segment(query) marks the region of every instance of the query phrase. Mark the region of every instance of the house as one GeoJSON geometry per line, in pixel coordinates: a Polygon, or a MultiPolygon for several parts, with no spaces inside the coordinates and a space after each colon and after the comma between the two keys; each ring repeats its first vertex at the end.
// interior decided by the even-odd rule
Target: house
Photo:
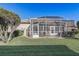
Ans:
{"type": "MultiPolygon", "coordinates": [[[[24,31],[24,36],[32,37],[33,38],[46,37],[62,37],[63,34],[61,33],[71,31],[75,28],[74,21],[75,20],[64,20],[64,18],[63,17],[55,16],[42,16],[44,17],[32,18],[31,18],[24,23],[26,23],[24,31]]],[[[24,26],[22,22],[22,25],[19,26],[24,26]]],[[[22,27],[21,29],[23,29],[22,27]]]]}

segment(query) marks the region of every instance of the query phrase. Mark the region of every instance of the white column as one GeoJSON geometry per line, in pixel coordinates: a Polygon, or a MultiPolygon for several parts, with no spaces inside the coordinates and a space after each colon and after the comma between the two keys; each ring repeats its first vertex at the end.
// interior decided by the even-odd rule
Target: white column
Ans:
{"type": "Polygon", "coordinates": [[[59,30],[60,34],[60,39],[62,36],[62,34],[61,30],[62,26],[61,25],[61,20],[60,22],[59,30]]]}
{"type": "Polygon", "coordinates": [[[43,34],[44,32],[44,25],[43,27],[43,34]]]}
{"type": "Polygon", "coordinates": [[[33,36],[33,22],[32,25],[32,33],[31,31],[32,34],[32,38],[33,36]]]}
{"type": "Polygon", "coordinates": [[[30,22],[30,37],[31,35],[31,27],[32,23],[31,25],[31,19],[30,22]]]}
{"type": "Polygon", "coordinates": [[[38,26],[38,36],[39,34],[39,22],[37,28],[38,26]]]}
{"type": "Polygon", "coordinates": [[[55,26],[53,27],[54,29],[54,34],[55,32],[55,26]]]}
{"type": "Polygon", "coordinates": [[[46,35],[49,33],[47,32],[48,30],[48,22],[46,20],[46,35]]]}

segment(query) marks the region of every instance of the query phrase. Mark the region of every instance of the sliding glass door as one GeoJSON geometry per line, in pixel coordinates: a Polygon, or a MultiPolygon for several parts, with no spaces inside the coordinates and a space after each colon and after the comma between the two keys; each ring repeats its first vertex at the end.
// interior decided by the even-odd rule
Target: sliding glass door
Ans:
{"type": "Polygon", "coordinates": [[[59,26],[50,26],[50,35],[57,35],[59,31],[59,26]]]}

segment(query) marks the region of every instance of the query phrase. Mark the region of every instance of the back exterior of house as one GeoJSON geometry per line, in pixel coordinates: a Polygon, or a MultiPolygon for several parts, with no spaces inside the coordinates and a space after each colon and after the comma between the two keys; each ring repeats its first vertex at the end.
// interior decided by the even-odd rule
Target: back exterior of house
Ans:
{"type": "Polygon", "coordinates": [[[29,26],[25,29],[25,32],[24,32],[26,36],[34,38],[45,37],[62,37],[63,36],[63,32],[73,31],[71,30],[75,29],[74,20],[65,20],[61,17],[55,16],[46,16],[44,17],[32,18],[29,20],[27,22],[29,26]]]}

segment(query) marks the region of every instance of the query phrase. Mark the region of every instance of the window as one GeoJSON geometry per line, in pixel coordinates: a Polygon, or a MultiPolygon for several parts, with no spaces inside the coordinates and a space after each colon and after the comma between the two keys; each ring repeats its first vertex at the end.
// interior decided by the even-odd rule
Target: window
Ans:
{"type": "Polygon", "coordinates": [[[59,26],[55,26],[55,33],[58,33],[59,31],[59,26]]]}
{"type": "Polygon", "coordinates": [[[51,27],[51,33],[54,33],[54,27],[51,27]]]}
{"type": "Polygon", "coordinates": [[[38,25],[37,24],[33,25],[33,29],[32,27],[33,31],[33,35],[37,35],[38,33],[38,25]]]}

